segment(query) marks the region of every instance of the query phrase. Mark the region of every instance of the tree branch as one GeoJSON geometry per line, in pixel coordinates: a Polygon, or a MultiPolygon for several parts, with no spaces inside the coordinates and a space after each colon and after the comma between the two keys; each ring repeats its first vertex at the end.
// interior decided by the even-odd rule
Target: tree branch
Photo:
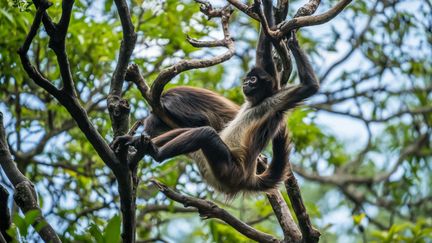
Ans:
{"type": "Polygon", "coordinates": [[[115,2],[120,19],[122,27],[123,34],[123,38],[120,49],[117,65],[113,74],[111,81],[110,91],[110,95],[121,96],[124,77],[125,77],[128,64],[130,58],[135,47],[136,39],[136,35],[132,21],[127,3],[123,0],[115,0],[115,2]]]}
{"type": "Polygon", "coordinates": [[[55,26],[57,27],[54,33],[47,32],[50,37],[49,46],[56,53],[57,61],[59,65],[60,73],[62,78],[63,84],[63,89],[65,93],[71,96],[76,97],[76,93],[75,89],[69,61],[66,50],[66,36],[68,29],[71,16],[71,13],[74,2],[73,0],[62,0],[62,14],[59,23],[55,26]]]}
{"type": "Polygon", "coordinates": [[[6,133],[3,124],[3,115],[0,111],[0,164],[6,175],[13,185],[15,189],[14,200],[24,213],[31,211],[37,211],[38,215],[32,225],[45,242],[61,242],[55,231],[49,223],[45,219],[37,202],[37,195],[33,185],[18,169],[15,164],[9,151],[6,139],[6,133]]]}
{"type": "Polygon", "coordinates": [[[251,239],[260,242],[280,242],[272,236],[265,233],[259,231],[255,229],[241,221],[236,218],[223,209],[219,208],[217,205],[210,201],[191,197],[183,195],[169,188],[165,185],[155,180],[151,181],[157,186],[159,190],[169,198],[182,204],[186,207],[191,206],[197,208],[200,215],[203,219],[213,218],[217,218],[225,222],[242,234],[251,239]]]}
{"type": "MultiPolygon", "coordinates": [[[[70,13],[73,2],[63,3],[63,14],[58,29],[51,30],[47,32],[50,37],[50,46],[56,54],[64,84],[64,89],[60,90],[56,88],[46,79],[42,77],[32,65],[28,59],[27,52],[40,24],[43,14],[49,5],[42,2],[37,3],[42,7],[37,10],[34,22],[25,43],[19,52],[24,68],[29,75],[36,83],[47,91],[57,99],[68,111],[76,122],[83,133],[95,149],[98,154],[115,175],[118,181],[118,185],[120,197],[123,225],[122,237],[124,242],[134,242],[135,238],[135,191],[138,181],[133,172],[129,171],[125,157],[121,160],[125,162],[120,164],[120,161],[90,121],[85,109],[81,105],[75,93],[67,89],[74,86],[71,78],[69,65],[65,48],[65,38],[70,17],[70,13]]],[[[123,63],[117,67],[117,74],[123,78],[125,74],[128,60],[133,49],[128,45],[121,48],[119,63],[123,63]]],[[[113,103],[117,102],[114,107],[128,108],[127,101],[125,104],[118,96],[112,95],[109,102],[110,113],[117,117],[116,109],[112,109],[113,103]],[[114,98],[116,102],[112,102],[114,98]]],[[[125,2],[115,1],[118,3],[119,13],[124,22],[125,13],[130,19],[125,2]]],[[[132,25],[132,32],[125,30],[125,39],[134,38],[132,25]]],[[[118,127],[128,129],[128,122],[123,119],[118,127]]],[[[115,129],[118,133],[122,129],[115,129]]],[[[113,81],[118,81],[115,77],[113,81]]],[[[121,115],[124,114],[122,109],[121,115]]],[[[127,117],[129,112],[127,110],[127,117]]]]}
{"type": "Polygon", "coordinates": [[[302,242],[303,236],[294,220],[288,207],[280,191],[275,191],[266,195],[269,201],[281,227],[284,233],[284,238],[286,242],[302,242]]]}
{"type": "Polygon", "coordinates": [[[129,124],[129,117],[130,107],[127,101],[121,97],[123,84],[126,74],[129,61],[135,47],[137,36],[134,30],[134,28],[127,3],[123,0],[115,0],[115,2],[122,26],[123,38],[121,43],[119,55],[116,67],[111,80],[110,90],[107,102],[114,133],[114,137],[126,134],[128,132],[129,124]]]}
{"type": "MultiPolygon", "coordinates": [[[[293,30],[303,27],[322,24],[328,22],[339,14],[352,0],[341,0],[332,8],[326,12],[322,14],[314,16],[302,16],[300,15],[314,13],[320,2],[319,0],[311,0],[300,9],[299,9],[294,18],[290,20],[286,20],[279,24],[273,29],[268,29],[267,31],[269,35],[273,38],[278,39],[282,39],[293,30]]],[[[255,12],[251,14],[253,7],[244,4],[237,0],[228,0],[232,5],[252,18],[259,21],[262,19],[259,14],[255,12]]]]}
{"type": "Polygon", "coordinates": [[[318,7],[321,1],[322,0],[308,0],[310,1],[298,9],[294,17],[295,18],[306,16],[310,16],[310,15],[314,14],[318,7]]]}
{"type": "Polygon", "coordinates": [[[291,202],[291,204],[298,220],[301,232],[302,232],[304,241],[309,243],[319,242],[320,232],[313,227],[308,214],[304,205],[301,193],[296,179],[293,173],[290,164],[288,170],[288,178],[285,182],[285,186],[286,190],[291,202]]]}
{"type": "Polygon", "coordinates": [[[9,194],[7,190],[0,183],[0,237],[3,237],[3,239],[0,238],[0,243],[7,242],[11,242],[12,238],[7,234],[7,230],[10,228],[11,224],[11,219],[8,206],[8,202],[9,194]]]}
{"type": "MultiPolygon", "coordinates": [[[[352,0],[340,0],[335,6],[326,12],[322,14],[314,16],[307,16],[294,18],[288,21],[284,21],[278,26],[277,31],[273,33],[275,38],[281,38],[287,34],[291,31],[299,28],[308,26],[319,25],[325,23],[329,21],[338,15],[348,4],[352,2],[352,0]]],[[[312,7],[318,5],[311,4],[312,7]]],[[[296,13],[300,14],[304,11],[296,13]]],[[[310,1],[313,2],[315,1],[310,1]]]]}
{"type": "Polygon", "coordinates": [[[22,63],[25,70],[32,80],[38,85],[54,96],[60,96],[60,92],[49,80],[42,76],[42,74],[34,67],[32,65],[28,57],[27,53],[33,40],[36,35],[42,20],[44,14],[46,9],[50,7],[53,4],[46,1],[42,1],[36,6],[39,6],[36,12],[32,25],[23,45],[19,48],[18,53],[20,57],[22,63]]]}

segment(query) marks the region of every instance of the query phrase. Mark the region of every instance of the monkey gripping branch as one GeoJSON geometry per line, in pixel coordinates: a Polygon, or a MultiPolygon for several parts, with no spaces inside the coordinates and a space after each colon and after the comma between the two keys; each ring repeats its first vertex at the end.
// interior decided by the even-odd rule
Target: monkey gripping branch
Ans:
{"type": "MultiPolygon", "coordinates": [[[[265,190],[283,231],[286,242],[318,242],[319,232],[313,228],[302,201],[299,189],[288,160],[288,136],[285,130],[283,112],[317,91],[318,83],[306,57],[296,42],[294,31],[301,27],[322,24],[337,16],[350,1],[342,0],[329,10],[320,15],[312,16],[321,1],[311,0],[303,6],[291,20],[286,20],[289,4],[289,0],[279,0],[273,10],[272,1],[256,1],[250,6],[236,0],[228,0],[229,4],[221,9],[213,8],[209,2],[197,0],[201,5],[201,12],[212,18],[220,18],[224,38],[216,41],[200,41],[187,37],[188,42],[196,47],[224,47],[228,50],[222,54],[206,59],[183,60],[162,70],[149,87],[135,65],[128,67],[136,42],[136,35],[127,3],[121,0],[114,0],[124,33],[115,70],[112,75],[109,95],[107,99],[109,113],[113,126],[114,137],[125,138],[125,134],[133,135],[140,124],[133,125],[129,130],[129,118],[130,108],[128,102],[122,97],[124,79],[133,81],[152,109],[152,113],[163,121],[171,130],[156,142],[143,135],[131,140],[129,135],[122,145],[133,145],[137,151],[132,155],[122,146],[114,146],[113,150],[91,122],[77,95],[66,47],[66,39],[74,1],[62,0],[62,13],[59,21],[55,23],[45,10],[52,5],[46,0],[33,0],[36,11],[32,25],[25,41],[18,52],[24,69],[29,76],[39,86],[55,98],[64,106],[100,157],[112,171],[118,182],[122,220],[122,241],[127,242],[135,242],[136,221],[136,190],[139,180],[136,175],[138,162],[144,154],[150,154],[157,160],[183,153],[189,153],[201,148],[197,142],[195,147],[185,150],[171,149],[171,153],[158,149],[158,145],[163,145],[174,138],[181,138],[179,142],[186,141],[191,138],[215,145],[208,137],[215,138],[218,157],[210,158],[216,160],[221,159],[230,163],[241,158],[243,162],[252,160],[247,171],[239,170],[240,175],[257,171],[263,174],[254,175],[255,181],[236,182],[231,178],[216,178],[211,174],[207,181],[226,179],[231,179],[231,183],[238,183],[233,191],[224,191],[234,194],[239,190],[265,190]],[[237,136],[232,136],[234,131],[214,130],[226,124],[226,120],[205,124],[192,124],[192,128],[185,129],[183,124],[166,113],[161,98],[165,85],[182,72],[193,69],[208,67],[219,64],[231,58],[235,54],[234,42],[229,31],[229,20],[233,10],[233,6],[261,23],[262,28],[257,53],[256,70],[249,73],[243,87],[251,111],[260,113],[261,104],[274,105],[278,109],[276,113],[266,114],[266,119],[239,119],[241,126],[244,121],[250,130],[258,129],[258,133],[253,133],[238,129],[243,132],[237,136]],[[56,55],[63,87],[58,87],[49,80],[31,63],[28,52],[41,24],[50,38],[49,45],[56,55]],[[240,157],[223,157],[227,150],[223,142],[228,142],[231,146],[246,135],[252,137],[241,141],[249,141],[240,157]],[[297,225],[279,191],[273,189],[280,179],[285,179],[285,185],[298,221],[297,225]],[[285,85],[291,72],[291,55],[295,57],[302,84],[294,86],[285,85]],[[273,139],[273,161],[268,167],[265,163],[266,159],[259,154],[269,139],[273,139]],[[267,91],[258,95],[251,95],[259,87],[267,91]],[[258,140],[256,134],[266,135],[265,141],[258,140]],[[278,65],[274,64],[272,58],[265,60],[269,56],[274,56],[278,65]],[[270,81],[271,85],[263,86],[263,81],[270,81]],[[276,51],[272,53],[273,45],[276,51]],[[218,140],[220,134],[222,140],[218,140]]],[[[200,215],[206,218],[219,218],[247,237],[260,242],[279,242],[275,237],[259,231],[236,218],[210,201],[185,196],[172,190],[158,182],[153,181],[168,198],[198,209],[200,215]]],[[[232,111],[232,117],[240,117],[245,114],[241,109],[237,115],[238,107],[217,95],[215,100],[232,111]]],[[[45,230],[37,231],[45,241],[60,241],[47,222],[45,230]]],[[[219,169],[234,169],[233,167],[219,168],[195,152],[195,159],[201,163],[210,163],[210,170],[219,169]]],[[[17,173],[7,173],[9,179],[20,178],[20,181],[28,181],[17,173]]],[[[21,206],[24,211],[30,204],[37,209],[33,201],[21,206]]],[[[213,181],[216,189],[227,189],[219,184],[213,181]]],[[[2,163],[2,167],[10,166],[12,162],[2,163]]],[[[182,143],[170,143],[178,146],[182,143]]],[[[197,111],[198,115],[205,111],[197,111]]],[[[204,176],[206,171],[202,170],[204,176]]]]}

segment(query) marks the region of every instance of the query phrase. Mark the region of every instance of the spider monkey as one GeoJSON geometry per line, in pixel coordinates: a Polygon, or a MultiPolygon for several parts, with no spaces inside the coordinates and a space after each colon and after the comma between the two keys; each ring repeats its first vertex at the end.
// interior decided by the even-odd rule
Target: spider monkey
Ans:
{"type": "MultiPolygon", "coordinates": [[[[262,174],[257,174],[257,157],[268,143],[270,139],[274,139],[273,151],[279,152],[273,156],[277,157],[287,151],[285,136],[285,118],[284,113],[318,91],[319,83],[305,54],[299,46],[294,31],[287,43],[295,59],[301,84],[288,86],[279,90],[279,82],[273,65],[258,65],[250,70],[243,81],[242,88],[246,101],[241,107],[234,119],[230,122],[219,132],[212,127],[208,126],[174,129],[152,139],[143,135],[135,137],[123,136],[116,138],[112,145],[114,149],[124,146],[134,146],[141,155],[147,154],[151,156],[157,161],[161,162],[166,159],[183,154],[189,154],[197,163],[203,178],[214,188],[229,195],[235,195],[241,191],[265,191],[273,189],[285,176],[286,159],[275,159],[262,174]]],[[[261,61],[265,63],[272,62],[272,58],[261,61]]],[[[263,51],[268,54],[272,52],[263,51]]],[[[261,43],[265,48],[265,43],[261,43]]],[[[257,59],[257,64],[261,63],[257,59]]]]}
{"type": "MultiPolygon", "coordinates": [[[[218,133],[229,121],[233,120],[239,110],[239,106],[230,100],[216,93],[206,89],[184,86],[181,86],[170,89],[161,96],[161,103],[166,114],[171,118],[174,123],[180,127],[191,127],[212,126],[218,133]]],[[[256,51],[256,66],[261,66],[272,76],[276,76],[276,69],[272,57],[272,48],[271,41],[267,38],[261,29],[256,51]]],[[[150,114],[144,121],[144,133],[152,138],[171,130],[173,129],[154,114],[150,114]]],[[[270,26],[274,26],[274,22],[272,3],[268,0],[263,0],[265,15],[270,26]]]]}

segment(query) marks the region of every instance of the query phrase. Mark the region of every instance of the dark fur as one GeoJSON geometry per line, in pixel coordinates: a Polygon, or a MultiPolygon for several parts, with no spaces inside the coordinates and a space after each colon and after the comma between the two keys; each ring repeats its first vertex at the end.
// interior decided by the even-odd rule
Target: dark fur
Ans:
{"type": "MultiPolygon", "coordinates": [[[[180,127],[189,127],[212,126],[216,131],[220,131],[223,128],[225,124],[232,120],[238,112],[239,106],[228,99],[214,92],[204,89],[185,86],[181,86],[170,89],[161,96],[161,102],[166,114],[180,127]]],[[[144,124],[144,132],[151,137],[154,137],[172,129],[155,115],[152,114],[146,118],[144,124]]]]}
{"type": "Polygon", "coordinates": [[[247,74],[243,85],[243,89],[246,96],[246,99],[254,105],[258,104],[259,103],[265,98],[270,96],[277,91],[277,85],[275,85],[278,81],[261,68],[257,67],[253,67],[247,74]],[[254,92],[252,93],[247,94],[244,89],[245,89],[245,85],[247,88],[247,81],[253,77],[257,77],[260,82],[258,82],[254,88],[254,92]]]}

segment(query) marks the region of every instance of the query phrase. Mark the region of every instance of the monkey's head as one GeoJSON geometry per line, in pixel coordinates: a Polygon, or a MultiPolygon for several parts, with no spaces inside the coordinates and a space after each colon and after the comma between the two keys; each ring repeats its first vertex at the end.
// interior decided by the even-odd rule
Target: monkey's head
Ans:
{"type": "Polygon", "coordinates": [[[258,104],[266,98],[271,96],[275,93],[277,89],[276,80],[263,69],[259,67],[253,67],[246,75],[243,81],[243,92],[247,100],[254,105],[258,104]]]}

